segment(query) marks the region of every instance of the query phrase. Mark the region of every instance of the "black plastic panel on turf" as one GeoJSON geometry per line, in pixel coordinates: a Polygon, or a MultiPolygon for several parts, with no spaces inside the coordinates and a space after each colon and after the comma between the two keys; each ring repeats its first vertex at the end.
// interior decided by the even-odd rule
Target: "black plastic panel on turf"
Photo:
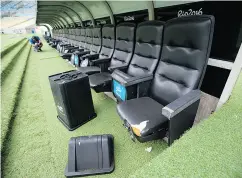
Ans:
{"type": "Polygon", "coordinates": [[[113,140],[114,140],[112,135],[107,134],[105,135],[100,135],[84,136],[71,138],[69,142],[68,163],[65,170],[65,176],[70,178],[71,177],[76,177],[92,175],[110,173],[114,170],[114,145],[113,140]]]}

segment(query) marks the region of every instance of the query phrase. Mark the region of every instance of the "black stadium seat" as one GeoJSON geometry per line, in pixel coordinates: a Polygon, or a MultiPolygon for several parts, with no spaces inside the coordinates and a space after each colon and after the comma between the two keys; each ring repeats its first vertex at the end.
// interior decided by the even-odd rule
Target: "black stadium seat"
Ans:
{"type": "MultiPolygon", "coordinates": [[[[98,55],[100,51],[102,42],[101,35],[101,29],[100,27],[96,27],[89,30],[92,30],[90,31],[92,35],[91,42],[89,45],[87,42],[83,51],[74,52],[71,57],[71,60],[74,65],[74,62],[75,61],[77,61],[75,64],[78,68],[83,60],[84,62],[83,58],[88,55],[98,55]],[[75,60],[76,58],[77,60],[75,60]]],[[[88,42],[88,37],[86,37],[86,38],[88,42]]]]}
{"type": "MultiPolygon", "coordinates": [[[[136,33],[136,37],[135,50],[129,66],[125,66],[127,67],[122,70],[114,70],[113,74],[111,74],[115,76],[115,82],[121,82],[125,79],[130,81],[145,77],[152,77],[158,63],[160,57],[162,41],[164,22],[158,21],[146,21],[148,22],[143,22],[138,25],[136,33]]],[[[138,89],[137,88],[136,86],[128,88],[129,91],[132,90],[130,93],[133,95],[129,95],[127,99],[135,98],[136,97],[136,93],[134,92],[138,89]]],[[[114,92],[114,94],[117,98],[117,92],[114,92]]],[[[90,83],[92,87],[92,82],[90,82],[90,83]]]]}
{"type": "MultiPolygon", "coordinates": [[[[210,52],[212,42],[214,27],[214,20],[213,16],[208,16],[203,15],[199,16],[192,16],[182,17],[170,20],[165,24],[163,46],[160,61],[147,93],[146,97],[142,97],[121,102],[117,105],[117,112],[130,132],[132,137],[142,142],[156,139],[160,139],[167,136],[169,145],[173,143],[173,141],[177,139],[188,129],[193,125],[200,99],[200,88],[206,68],[210,52]]],[[[123,79],[122,83],[127,86],[138,82],[124,78],[123,79]]],[[[139,78],[139,82],[143,82],[147,80],[146,78],[139,78]]],[[[139,70],[134,71],[139,72],[139,70]]]]}
{"type": "Polygon", "coordinates": [[[61,52],[60,51],[62,46],[68,45],[67,42],[68,29],[62,29],[62,33],[60,37],[60,41],[57,46],[57,51],[61,52]]]}
{"type": "Polygon", "coordinates": [[[62,42],[59,46],[58,52],[59,51],[60,53],[64,52],[66,46],[67,47],[71,47],[72,45],[72,38],[71,40],[72,33],[72,29],[65,29],[64,32],[65,30],[64,39],[63,38],[62,42]]]}
{"type": "Polygon", "coordinates": [[[100,52],[97,56],[96,54],[90,55],[86,55],[84,59],[88,59],[97,64],[96,65],[96,66],[78,67],[77,69],[80,71],[89,75],[91,74],[98,73],[106,68],[105,62],[110,61],[113,54],[115,43],[115,26],[113,25],[107,24],[109,25],[104,25],[102,29],[102,47],[100,52]]]}
{"type": "Polygon", "coordinates": [[[58,43],[62,40],[60,40],[62,33],[62,29],[56,29],[54,35],[53,34],[53,39],[51,39],[49,44],[50,44],[51,47],[56,48],[57,48],[58,43]]]}
{"type": "Polygon", "coordinates": [[[116,26],[116,40],[114,53],[110,62],[110,64],[108,60],[107,63],[109,66],[110,71],[93,74],[93,75],[89,76],[90,85],[96,92],[100,92],[111,91],[111,82],[112,80],[111,73],[114,69],[118,69],[123,68],[128,66],[133,55],[136,25],[133,23],[122,23],[116,26]]]}
{"type": "Polygon", "coordinates": [[[74,51],[84,51],[85,44],[86,40],[86,29],[84,28],[80,29],[76,29],[75,31],[76,35],[76,40],[77,42],[76,47],[70,47],[67,52],[61,53],[60,56],[64,59],[70,60],[71,57],[74,51]]]}
{"type": "Polygon", "coordinates": [[[93,56],[98,56],[101,50],[102,44],[102,38],[101,31],[101,27],[96,27],[92,29],[93,38],[92,42],[93,40],[92,46],[91,44],[90,51],[87,53],[79,53],[79,55],[78,55],[75,53],[73,53],[71,59],[72,61],[76,59],[74,58],[78,58],[79,63],[83,62],[85,58],[86,57],[91,56],[95,57],[93,56]]]}
{"type": "MultiPolygon", "coordinates": [[[[92,28],[87,28],[85,29],[86,33],[85,31],[86,36],[85,37],[85,41],[84,46],[78,49],[73,53],[79,58],[84,55],[87,54],[91,53],[90,52],[93,41],[93,33],[92,28]]],[[[69,53],[65,54],[67,53],[62,53],[61,56],[62,57],[65,59],[67,58],[67,59],[71,57],[72,55],[72,54],[70,55],[69,53]]],[[[75,65],[79,66],[79,61],[78,59],[78,64],[75,65]]]]}
{"type": "Polygon", "coordinates": [[[77,34],[76,36],[76,29],[69,29],[69,43],[70,45],[65,46],[64,45],[60,51],[62,53],[67,53],[71,50],[78,49],[78,42],[76,38],[77,34]]]}

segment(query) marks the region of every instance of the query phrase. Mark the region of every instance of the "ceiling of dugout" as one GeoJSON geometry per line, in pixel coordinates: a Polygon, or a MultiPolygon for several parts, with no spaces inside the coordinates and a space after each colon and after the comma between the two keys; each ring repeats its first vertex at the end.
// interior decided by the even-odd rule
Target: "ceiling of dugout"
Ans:
{"type": "Polygon", "coordinates": [[[49,18],[53,20],[53,17],[58,17],[64,23],[67,28],[69,24],[80,23],[82,26],[87,24],[83,22],[89,21],[95,25],[95,19],[98,19],[106,17],[110,18],[111,23],[115,23],[114,15],[137,11],[145,10],[149,11],[150,9],[153,10],[156,8],[192,2],[193,1],[185,1],[181,2],[173,1],[45,1],[38,1],[37,6],[37,22],[39,21],[49,23],[45,20],[49,18]]]}

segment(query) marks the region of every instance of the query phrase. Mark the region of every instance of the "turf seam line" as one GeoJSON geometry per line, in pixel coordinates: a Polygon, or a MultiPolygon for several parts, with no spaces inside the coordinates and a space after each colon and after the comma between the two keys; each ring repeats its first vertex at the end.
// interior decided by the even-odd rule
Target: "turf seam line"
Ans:
{"type": "Polygon", "coordinates": [[[20,42],[22,42],[26,39],[24,38],[22,39],[21,39],[12,45],[10,46],[5,49],[4,48],[2,52],[1,50],[1,58],[2,60],[4,56],[9,52],[15,48],[19,45],[22,43],[20,42]]]}
{"type": "Polygon", "coordinates": [[[59,56],[55,56],[51,57],[41,58],[38,60],[43,60],[48,59],[61,57],[59,56]]]}
{"type": "Polygon", "coordinates": [[[1,85],[2,87],[6,78],[7,78],[11,71],[15,66],[15,65],[19,59],[20,54],[24,51],[22,50],[28,46],[28,42],[26,42],[23,46],[12,59],[11,61],[6,68],[2,71],[1,78],[1,85]]]}
{"type": "Polygon", "coordinates": [[[31,49],[31,45],[29,48],[29,49],[26,62],[25,61],[25,66],[23,72],[21,76],[21,80],[19,86],[18,85],[15,101],[14,106],[12,111],[10,115],[11,118],[10,119],[8,125],[8,129],[5,134],[6,135],[2,135],[1,142],[2,143],[1,146],[1,151],[2,159],[3,161],[3,157],[4,147],[6,143],[6,141],[9,136],[11,132],[12,124],[14,120],[15,116],[16,117],[15,113],[17,109],[20,98],[20,95],[19,95],[21,91],[25,75],[28,65],[28,62],[31,49]]]}
{"type": "Polygon", "coordinates": [[[3,81],[4,79],[6,76],[5,76],[8,72],[7,71],[11,68],[12,64],[16,62],[15,60],[19,55],[22,51],[26,45],[27,43],[28,45],[28,41],[27,41],[23,43],[23,45],[17,53],[13,56],[11,60],[7,65],[1,72],[1,77],[3,81]]]}

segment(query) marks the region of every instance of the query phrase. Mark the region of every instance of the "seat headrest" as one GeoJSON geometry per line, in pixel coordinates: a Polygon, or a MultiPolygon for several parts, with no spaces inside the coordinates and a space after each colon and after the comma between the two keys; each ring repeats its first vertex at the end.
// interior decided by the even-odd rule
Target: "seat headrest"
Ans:
{"type": "Polygon", "coordinates": [[[164,22],[160,21],[152,20],[154,21],[146,21],[139,24],[138,24],[136,32],[136,41],[142,43],[150,43],[156,45],[161,45],[162,41],[162,35],[164,26],[164,22]],[[150,35],[147,35],[148,34],[150,35]]]}
{"type": "Polygon", "coordinates": [[[66,29],[63,29],[63,33],[66,33],[64,34],[68,33],[68,29],[64,28],[66,29]]]}
{"type": "Polygon", "coordinates": [[[85,36],[86,34],[86,30],[87,29],[83,28],[81,30],[81,36],[85,36]]]}
{"type": "Polygon", "coordinates": [[[102,29],[102,37],[105,38],[110,39],[114,39],[115,35],[115,26],[111,24],[106,24],[108,25],[104,25],[102,29]]]}
{"type": "Polygon", "coordinates": [[[80,36],[81,34],[81,29],[77,29],[79,28],[75,29],[75,32],[77,36],[80,36]]]}
{"type": "Polygon", "coordinates": [[[135,23],[125,22],[123,23],[119,23],[121,24],[117,25],[116,30],[116,38],[117,40],[132,41],[134,40],[134,34],[136,33],[134,33],[136,26],[136,24],[135,23]]]}
{"type": "Polygon", "coordinates": [[[86,37],[91,37],[92,39],[93,35],[92,32],[92,28],[86,28],[86,37]]]}
{"type": "MultiPolygon", "coordinates": [[[[164,41],[162,42],[166,45],[171,46],[175,46],[180,47],[178,46],[194,49],[202,50],[206,50],[208,47],[211,48],[211,42],[213,42],[207,38],[212,38],[213,34],[214,24],[215,20],[213,16],[205,15],[199,15],[197,16],[188,16],[176,18],[170,20],[166,22],[165,29],[164,41]]],[[[209,49],[208,54],[210,51],[209,49]]]]}
{"type": "Polygon", "coordinates": [[[96,27],[92,29],[93,37],[96,38],[101,38],[101,27],[96,27]]]}

